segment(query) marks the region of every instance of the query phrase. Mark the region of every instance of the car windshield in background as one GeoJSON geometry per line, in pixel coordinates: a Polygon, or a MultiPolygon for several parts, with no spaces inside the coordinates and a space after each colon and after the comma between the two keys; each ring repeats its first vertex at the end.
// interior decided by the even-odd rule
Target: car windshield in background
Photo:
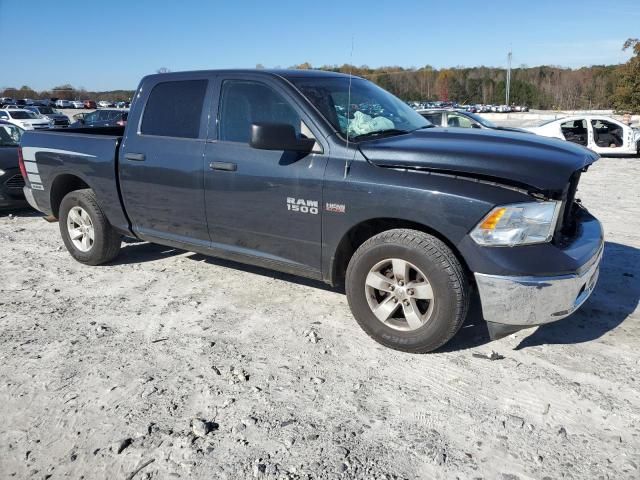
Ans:
{"type": "Polygon", "coordinates": [[[498,128],[495,124],[479,115],[473,114],[475,113],[466,112],[465,115],[481,124],[482,125],[488,128],[498,128]]]}
{"type": "Polygon", "coordinates": [[[398,98],[372,83],[360,78],[351,78],[351,91],[349,91],[350,80],[348,77],[316,78],[301,78],[290,78],[294,84],[331,124],[336,130],[349,139],[361,139],[369,136],[373,137],[384,134],[403,133],[430,126],[430,123],[398,98]]]}
{"type": "Polygon", "coordinates": [[[52,114],[56,113],[52,108],[46,107],[39,107],[39,112],[42,114],[52,114]]]}
{"type": "Polygon", "coordinates": [[[22,134],[22,130],[18,127],[14,125],[8,124],[0,124],[0,146],[6,147],[7,146],[19,146],[20,141],[22,134]]]}
{"type": "Polygon", "coordinates": [[[34,113],[27,111],[10,111],[10,116],[14,119],[37,119],[37,117],[34,113]]]}

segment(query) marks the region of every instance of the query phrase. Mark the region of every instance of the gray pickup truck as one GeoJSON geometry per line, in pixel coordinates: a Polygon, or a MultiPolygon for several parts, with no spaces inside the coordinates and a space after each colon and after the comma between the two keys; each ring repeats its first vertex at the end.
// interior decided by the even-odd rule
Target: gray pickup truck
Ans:
{"type": "Polygon", "coordinates": [[[324,281],[332,285],[344,284],[351,312],[366,333],[385,346],[409,352],[428,352],[442,346],[456,334],[467,314],[470,297],[478,293],[484,318],[493,337],[564,318],[579,308],[595,287],[604,243],[601,225],[575,198],[580,176],[599,156],[575,144],[521,133],[437,128],[395,97],[363,78],[317,71],[222,70],[151,75],[142,79],[135,95],[126,127],[63,129],[26,133],[22,139],[21,168],[26,181],[25,194],[31,205],[59,222],[62,238],[71,255],[83,264],[96,265],[112,261],[119,253],[122,235],[324,281]]]}

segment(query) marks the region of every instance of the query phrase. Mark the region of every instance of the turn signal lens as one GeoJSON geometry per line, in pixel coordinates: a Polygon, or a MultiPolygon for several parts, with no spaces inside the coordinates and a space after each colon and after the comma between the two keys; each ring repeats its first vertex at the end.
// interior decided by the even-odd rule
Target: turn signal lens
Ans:
{"type": "Polygon", "coordinates": [[[492,211],[486,219],[481,223],[480,228],[488,230],[494,230],[500,219],[503,217],[506,212],[506,208],[502,207],[492,211]]]}

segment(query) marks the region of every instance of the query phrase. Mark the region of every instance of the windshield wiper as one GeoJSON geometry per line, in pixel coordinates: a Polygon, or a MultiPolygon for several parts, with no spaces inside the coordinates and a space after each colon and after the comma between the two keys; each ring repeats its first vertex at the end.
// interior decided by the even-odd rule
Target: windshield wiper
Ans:
{"type": "Polygon", "coordinates": [[[360,140],[367,138],[379,137],[391,135],[397,135],[409,133],[409,131],[400,129],[389,129],[385,130],[382,130],[370,132],[351,137],[353,141],[360,140]]]}

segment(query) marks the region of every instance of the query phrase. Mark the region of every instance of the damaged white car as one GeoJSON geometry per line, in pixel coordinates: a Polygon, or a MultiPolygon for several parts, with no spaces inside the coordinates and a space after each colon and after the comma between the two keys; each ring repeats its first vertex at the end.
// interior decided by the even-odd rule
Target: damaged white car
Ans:
{"type": "Polygon", "coordinates": [[[537,127],[532,127],[525,129],[539,135],[562,139],[582,145],[602,155],[608,156],[617,155],[633,155],[640,154],[640,129],[633,128],[617,120],[605,116],[586,115],[582,116],[572,116],[548,121],[537,127]]]}

